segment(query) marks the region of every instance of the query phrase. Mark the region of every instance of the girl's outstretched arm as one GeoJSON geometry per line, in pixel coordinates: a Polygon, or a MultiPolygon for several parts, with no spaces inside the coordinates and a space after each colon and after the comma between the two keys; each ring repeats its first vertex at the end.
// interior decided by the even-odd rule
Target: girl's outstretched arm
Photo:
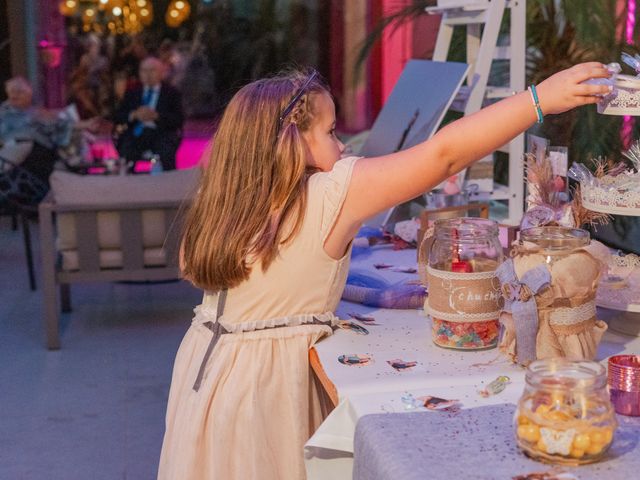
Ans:
{"type": "MultiPolygon", "coordinates": [[[[346,199],[339,217],[325,245],[327,253],[342,252],[364,220],[399,203],[406,201],[432,189],[447,178],[494,151],[531,126],[537,118],[530,93],[526,91],[512,96],[446,126],[430,139],[412,148],[384,156],[360,160],[355,165],[346,199]]],[[[595,103],[600,99],[596,95],[609,93],[608,86],[582,84],[586,79],[610,77],[610,73],[601,63],[591,62],[577,65],[553,75],[537,86],[540,105],[544,115],[564,112],[578,106],[595,103]]]]}

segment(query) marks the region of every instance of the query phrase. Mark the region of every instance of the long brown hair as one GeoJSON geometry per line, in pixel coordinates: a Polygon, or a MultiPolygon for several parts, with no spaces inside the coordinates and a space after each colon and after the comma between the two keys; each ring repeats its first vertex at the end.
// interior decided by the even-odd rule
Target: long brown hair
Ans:
{"type": "Polygon", "coordinates": [[[199,287],[211,291],[234,287],[248,278],[253,265],[259,261],[265,271],[275,258],[280,246],[291,240],[298,232],[301,226],[306,205],[307,149],[302,133],[309,128],[313,117],[313,94],[328,91],[321,80],[314,78],[308,83],[310,76],[300,71],[256,81],[243,87],[231,100],[224,113],[215,136],[211,156],[203,174],[199,191],[187,215],[183,237],[183,275],[199,287]],[[305,84],[304,92],[288,115],[280,122],[280,117],[287,106],[305,84]]]}

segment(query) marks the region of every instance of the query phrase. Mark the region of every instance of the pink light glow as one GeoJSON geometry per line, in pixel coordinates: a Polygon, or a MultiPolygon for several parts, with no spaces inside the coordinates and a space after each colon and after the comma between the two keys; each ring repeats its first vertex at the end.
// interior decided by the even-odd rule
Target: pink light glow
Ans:
{"type": "MultiPolygon", "coordinates": [[[[206,163],[208,150],[210,143],[210,137],[186,136],[182,141],[176,155],[176,165],[177,169],[181,169],[192,168],[200,164],[201,160],[206,163]]],[[[96,159],[111,158],[117,158],[118,154],[110,138],[99,138],[91,147],[91,151],[92,157],[96,159]]],[[[139,167],[145,169],[144,164],[139,167]]]]}
{"type": "Polygon", "coordinates": [[[627,8],[626,29],[625,28],[626,36],[626,41],[629,45],[633,43],[633,38],[635,23],[636,4],[636,0],[628,0],[627,4],[627,8]]]}
{"type": "MultiPolygon", "coordinates": [[[[627,0],[627,13],[625,31],[625,39],[627,44],[633,44],[633,38],[635,26],[636,0],[627,0]]],[[[633,120],[631,116],[624,116],[621,134],[624,147],[628,149],[631,144],[633,127],[633,120]]]]}

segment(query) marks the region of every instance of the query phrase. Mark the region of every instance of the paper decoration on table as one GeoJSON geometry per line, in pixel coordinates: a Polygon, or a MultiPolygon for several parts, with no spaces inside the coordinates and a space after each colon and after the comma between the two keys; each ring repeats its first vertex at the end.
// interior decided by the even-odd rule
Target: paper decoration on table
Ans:
{"type": "Polygon", "coordinates": [[[381,263],[377,263],[379,264],[374,264],[374,268],[386,270],[401,273],[417,273],[417,268],[412,266],[396,266],[389,264],[381,263]]]}
{"type": "Polygon", "coordinates": [[[401,398],[401,400],[404,405],[405,410],[414,410],[420,408],[426,408],[430,410],[442,410],[449,409],[460,406],[460,401],[456,399],[444,399],[432,396],[422,396],[415,398],[411,393],[407,392],[401,398]]]}
{"type": "Polygon", "coordinates": [[[362,335],[367,335],[370,333],[367,329],[360,325],[354,322],[348,321],[341,321],[338,323],[338,327],[345,330],[350,330],[357,334],[362,335]]]}
{"type": "Polygon", "coordinates": [[[345,365],[352,366],[356,365],[361,366],[366,366],[372,364],[374,361],[372,355],[368,354],[343,354],[338,357],[339,362],[345,365]]]}
{"type": "Polygon", "coordinates": [[[500,376],[488,384],[485,388],[478,391],[481,396],[485,398],[494,395],[498,394],[504,390],[508,384],[512,383],[508,376],[500,376]]]}
{"type": "Polygon", "coordinates": [[[387,269],[393,267],[393,265],[384,263],[377,263],[372,266],[377,269],[387,269]]]}
{"type": "Polygon", "coordinates": [[[350,317],[363,323],[366,325],[379,325],[374,317],[370,316],[367,316],[351,312],[349,315],[350,317]]]}
{"type": "Polygon", "coordinates": [[[417,268],[412,266],[400,266],[398,267],[393,267],[388,270],[390,270],[394,272],[403,273],[407,273],[412,274],[417,273],[417,268]]]}
{"type": "Polygon", "coordinates": [[[512,480],[580,480],[577,476],[555,468],[545,472],[533,472],[512,477],[512,480]]]}
{"type": "Polygon", "coordinates": [[[409,370],[417,365],[417,361],[406,361],[399,359],[391,359],[393,360],[388,360],[387,363],[396,370],[398,371],[409,370]]]}
{"type": "Polygon", "coordinates": [[[443,399],[438,397],[430,396],[421,396],[417,398],[422,404],[425,408],[432,410],[439,410],[450,409],[453,407],[459,407],[461,402],[457,399],[443,399]]]}

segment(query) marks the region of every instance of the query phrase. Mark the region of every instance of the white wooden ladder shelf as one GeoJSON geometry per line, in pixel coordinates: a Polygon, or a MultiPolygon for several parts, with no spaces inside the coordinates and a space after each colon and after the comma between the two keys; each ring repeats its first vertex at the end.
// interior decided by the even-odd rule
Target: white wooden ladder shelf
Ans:
{"type": "MultiPolygon", "coordinates": [[[[462,88],[451,108],[468,115],[477,111],[487,104],[525,89],[526,7],[526,0],[439,0],[436,7],[427,8],[427,12],[433,14],[441,14],[442,18],[433,57],[433,61],[446,61],[450,48],[454,28],[461,26],[466,27],[466,46],[467,62],[470,66],[466,85],[462,88]],[[493,60],[509,60],[509,79],[507,85],[489,86],[488,81],[493,60]],[[507,46],[498,46],[498,39],[500,28],[506,9],[510,9],[510,28],[506,37],[499,40],[507,46]]],[[[505,223],[518,224],[524,209],[524,170],[523,165],[524,143],[524,135],[520,135],[499,150],[509,154],[508,185],[493,184],[491,191],[481,192],[473,195],[471,199],[480,201],[501,200],[508,203],[507,219],[502,219],[505,223]]],[[[481,162],[489,162],[493,160],[493,156],[489,156],[481,162]]]]}

